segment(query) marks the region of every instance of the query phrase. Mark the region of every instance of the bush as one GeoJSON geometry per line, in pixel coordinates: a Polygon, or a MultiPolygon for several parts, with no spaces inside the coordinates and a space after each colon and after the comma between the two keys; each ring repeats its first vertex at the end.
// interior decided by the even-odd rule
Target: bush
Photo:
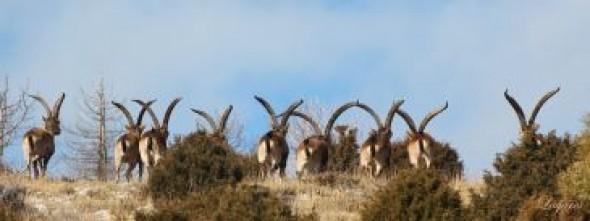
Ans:
{"type": "Polygon", "coordinates": [[[577,146],[570,138],[567,134],[562,138],[556,136],[554,131],[540,139],[541,143],[539,146],[528,139],[522,140],[507,150],[505,154],[499,154],[493,164],[498,174],[493,174],[488,171],[484,174],[484,181],[486,188],[482,195],[474,195],[471,215],[478,220],[514,220],[524,203],[532,197],[543,194],[550,196],[554,199],[561,199],[560,195],[557,190],[557,175],[564,170],[572,163],[577,146]]]}
{"type": "Polygon", "coordinates": [[[330,156],[327,163],[327,171],[334,172],[350,174],[354,173],[358,167],[360,160],[358,152],[359,147],[356,141],[356,129],[349,129],[345,126],[338,126],[337,129],[340,135],[337,144],[331,147],[330,152],[330,156]]]}
{"type": "Polygon", "coordinates": [[[24,218],[23,214],[26,209],[24,201],[26,193],[26,189],[19,187],[8,187],[0,186],[0,220],[21,220],[24,218]]]}
{"type": "Polygon", "coordinates": [[[151,172],[148,182],[147,189],[152,196],[157,198],[164,197],[174,197],[185,196],[193,192],[203,191],[225,185],[234,185],[241,181],[248,172],[248,168],[252,168],[252,158],[236,154],[230,146],[221,144],[210,139],[205,135],[200,133],[193,133],[184,138],[177,138],[174,144],[163,159],[159,163],[151,172]]]}
{"type": "Polygon", "coordinates": [[[460,195],[450,187],[449,180],[446,176],[442,175],[440,170],[426,169],[419,169],[417,170],[408,170],[400,171],[397,176],[384,187],[375,193],[361,211],[362,220],[464,220],[463,217],[464,210],[461,205],[460,195]]]}
{"type": "Polygon", "coordinates": [[[566,197],[579,201],[583,207],[583,211],[588,215],[590,215],[590,177],[588,176],[590,173],[590,115],[587,115],[585,119],[585,128],[578,140],[579,145],[580,145],[576,153],[576,161],[565,171],[559,176],[558,185],[560,192],[566,197]]]}
{"type": "Polygon", "coordinates": [[[136,220],[303,220],[313,220],[313,216],[301,218],[293,215],[290,207],[282,202],[266,189],[238,184],[256,164],[252,157],[236,154],[229,145],[217,141],[202,133],[194,133],[184,138],[177,138],[169,151],[152,172],[148,181],[147,189],[154,202],[155,212],[138,212],[134,215],[136,220]]]}
{"type": "MultiPolygon", "coordinates": [[[[431,168],[441,170],[444,174],[450,178],[458,178],[462,177],[463,171],[463,164],[459,157],[459,156],[455,149],[451,147],[449,143],[443,143],[435,142],[431,147],[431,153],[433,158],[431,162],[431,168]]],[[[393,142],[392,147],[392,155],[391,155],[388,173],[393,174],[403,170],[413,168],[409,161],[407,146],[407,141],[399,142],[393,142]]],[[[420,158],[419,165],[425,165],[424,159],[420,158]]]]}
{"type": "Polygon", "coordinates": [[[315,216],[299,217],[294,215],[289,206],[285,204],[265,188],[253,186],[241,186],[235,187],[227,186],[223,186],[200,192],[196,192],[180,200],[169,200],[162,202],[158,202],[158,212],[152,213],[137,213],[135,219],[139,221],[160,220],[219,220],[316,220],[315,216]]]}

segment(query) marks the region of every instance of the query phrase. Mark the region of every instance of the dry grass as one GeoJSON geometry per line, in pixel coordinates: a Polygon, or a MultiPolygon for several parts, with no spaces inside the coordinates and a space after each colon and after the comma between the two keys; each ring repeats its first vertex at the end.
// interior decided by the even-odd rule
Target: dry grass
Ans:
{"type": "Polygon", "coordinates": [[[147,200],[140,195],[140,183],[126,183],[116,184],[112,182],[105,182],[82,180],[73,181],[71,180],[58,180],[48,179],[30,180],[25,175],[11,174],[0,174],[0,185],[11,186],[17,186],[26,188],[25,204],[28,209],[25,215],[25,220],[127,220],[133,213],[136,209],[147,208],[146,204],[147,200]]]}
{"type": "MultiPolygon", "coordinates": [[[[318,220],[337,221],[353,221],[360,220],[359,212],[363,204],[380,186],[384,185],[387,181],[382,179],[374,180],[359,176],[333,175],[326,175],[301,181],[294,179],[281,180],[277,178],[263,181],[248,181],[248,183],[260,185],[268,188],[272,191],[276,193],[291,205],[296,213],[303,214],[317,213],[320,219],[318,220]]],[[[471,190],[478,194],[483,187],[482,181],[475,181],[455,180],[449,184],[460,193],[464,206],[470,206],[470,200],[471,190]]]]}
{"type": "MultiPolygon", "coordinates": [[[[17,186],[26,188],[25,204],[28,209],[23,220],[130,220],[135,210],[149,210],[153,208],[146,197],[140,192],[145,184],[134,182],[116,184],[112,182],[105,182],[82,180],[55,180],[49,179],[31,180],[22,175],[14,174],[0,174],[0,185],[9,186],[17,186]]],[[[244,183],[251,185],[260,185],[268,188],[292,206],[295,213],[302,214],[318,213],[320,220],[360,220],[359,211],[364,203],[372,193],[388,181],[383,179],[374,180],[359,176],[338,175],[328,174],[303,180],[291,179],[282,180],[277,178],[263,181],[249,180],[244,183]]],[[[449,183],[452,187],[460,192],[464,205],[469,206],[471,189],[477,193],[481,191],[484,185],[481,181],[469,182],[460,180],[449,183]]]]}
{"type": "Polygon", "coordinates": [[[257,181],[248,181],[248,182],[266,187],[277,194],[284,200],[291,205],[294,211],[299,214],[309,214],[314,212],[318,214],[320,220],[360,220],[358,212],[361,207],[361,203],[374,191],[378,188],[379,185],[384,183],[384,181],[373,181],[357,176],[331,175],[325,175],[304,180],[288,179],[284,180],[276,179],[269,179],[261,182],[257,181]]]}
{"type": "Polygon", "coordinates": [[[458,191],[461,197],[462,203],[464,207],[468,207],[471,206],[471,195],[474,194],[481,194],[485,185],[483,181],[483,180],[472,181],[460,180],[454,180],[450,182],[451,188],[452,188],[456,191],[458,191]]]}

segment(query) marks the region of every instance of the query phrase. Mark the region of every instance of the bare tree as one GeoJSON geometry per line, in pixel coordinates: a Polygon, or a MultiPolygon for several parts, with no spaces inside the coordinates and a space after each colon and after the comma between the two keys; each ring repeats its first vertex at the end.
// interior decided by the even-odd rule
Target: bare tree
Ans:
{"type": "Polygon", "coordinates": [[[13,96],[10,88],[9,87],[9,78],[6,76],[0,86],[0,156],[2,156],[4,148],[10,145],[15,135],[29,119],[29,115],[31,108],[31,103],[27,101],[26,97],[28,93],[28,86],[18,92],[13,96]]]}
{"type": "Polygon", "coordinates": [[[107,89],[104,84],[104,80],[102,78],[99,83],[91,92],[87,92],[84,88],[80,90],[81,97],[78,101],[79,110],[76,122],[71,128],[66,128],[67,140],[68,146],[72,149],[67,156],[74,169],[80,176],[88,178],[95,178],[101,180],[107,180],[112,162],[112,157],[108,155],[110,144],[114,144],[117,135],[121,133],[119,125],[121,124],[121,118],[114,106],[110,105],[110,101],[114,99],[111,89],[107,89]]]}

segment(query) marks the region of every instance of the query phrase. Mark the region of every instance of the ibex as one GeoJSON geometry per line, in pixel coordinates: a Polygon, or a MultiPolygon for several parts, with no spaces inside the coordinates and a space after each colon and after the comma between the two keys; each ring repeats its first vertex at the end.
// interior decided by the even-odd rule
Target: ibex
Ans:
{"type": "Polygon", "coordinates": [[[404,101],[402,100],[393,103],[388,113],[385,121],[381,122],[380,118],[375,112],[375,111],[366,105],[361,103],[357,106],[368,112],[374,119],[378,125],[378,129],[370,132],[369,136],[361,146],[360,153],[360,169],[367,171],[368,175],[372,177],[378,177],[384,169],[389,166],[389,161],[391,154],[391,144],[390,140],[392,135],[392,131],[391,126],[394,115],[404,101]]]}
{"type": "Polygon", "coordinates": [[[421,123],[418,129],[416,129],[416,125],[411,117],[404,111],[400,109],[397,112],[407,124],[410,130],[407,133],[408,150],[408,154],[410,162],[414,168],[418,168],[419,159],[421,156],[425,160],[426,168],[429,168],[432,160],[430,149],[431,145],[435,142],[432,136],[424,131],[429,122],[435,117],[442,112],[448,108],[448,102],[446,102],[445,105],[428,113],[421,123]]]}
{"type": "MultiPolygon", "coordinates": [[[[325,171],[329,155],[329,150],[331,145],[331,134],[332,128],[337,118],[346,110],[358,104],[358,102],[350,102],[339,107],[332,115],[327,124],[323,133],[319,124],[306,114],[294,110],[291,115],[301,118],[309,123],[313,127],[315,134],[307,138],[300,142],[296,150],[297,171],[297,175],[300,179],[304,175],[312,173],[317,173],[325,171]]],[[[284,113],[280,115],[287,114],[284,113]]]]}
{"type": "Polygon", "coordinates": [[[29,177],[31,177],[31,165],[32,163],[34,174],[33,178],[37,179],[39,175],[39,168],[41,171],[41,176],[45,176],[48,163],[55,151],[55,145],[54,138],[61,133],[59,115],[61,106],[65,97],[65,93],[61,93],[60,97],[56,101],[52,109],[50,109],[48,104],[42,97],[31,95],[29,96],[42,104],[46,112],[47,116],[42,118],[44,122],[44,128],[33,128],[25,133],[22,144],[24,157],[26,164],[26,169],[29,173],[29,177]]]}
{"type": "Polygon", "coordinates": [[[279,174],[283,179],[285,176],[285,171],[289,149],[286,139],[288,128],[287,122],[292,112],[303,103],[303,100],[297,101],[290,105],[285,112],[286,114],[280,118],[280,122],[277,121],[274,110],[267,101],[260,97],[256,96],[254,97],[267,111],[270,117],[271,129],[260,138],[257,144],[257,155],[258,161],[261,166],[259,173],[260,178],[264,178],[274,173],[278,168],[279,174]]]}
{"type": "Polygon", "coordinates": [[[520,125],[520,135],[525,138],[529,138],[533,141],[539,144],[541,136],[537,134],[537,131],[540,126],[534,122],[541,108],[544,104],[547,101],[557,93],[558,93],[560,89],[559,87],[552,91],[547,92],[537,103],[532,113],[531,114],[528,122],[526,121],[526,117],[521,107],[515,99],[508,94],[508,90],[505,91],[504,95],[507,100],[510,104],[514,110],[518,118],[520,125]]]}
{"type": "Polygon", "coordinates": [[[339,125],[335,127],[335,129],[338,133],[341,140],[344,141],[344,140],[355,145],[355,148],[353,149],[357,149],[360,147],[355,143],[357,142],[356,138],[358,131],[358,129],[356,128],[349,128],[349,126],[345,125],[339,125]]]}
{"type": "Polygon", "coordinates": [[[154,112],[151,108],[149,104],[144,102],[140,100],[133,100],[147,110],[152,119],[152,128],[142,134],[139,143],[139,153],[141,158],[142,164],[148,168],[151,168],[157,164],[167,149],[167,140],[169,135],[168,124],[173,110],[176,105],[180,102],[181,98],[175,98],[169,105],[165,113],[163,120],[161,124],[158,119],[154,112]]]}
{"type": "Polygon", "coordinates": [[[212,139],[213,141],[224,144],[227,144],[227,133],[226,128],[228,119],[233,107],[231,104],[223,113],[218,122],[217,124],[213,117],[204,111],[196,109],[191,109],[192,111],[201,116],[210,124],[212,131],[209,135],[212,139]]]}
{"type": "Polygon", "coordinates": [[[114,153],[114,165],[115,181],[119,182],[121,163],[127,163],[128,165],[125,175],[128,182],[132,177],[132,172],[139,163],[139,179],[141,179],[143,172],[143,163],[141,162],[139,150],[139,141],[142,133],[145,127],[142,124],[142,119],[147,107],[155,101],[150,101],[141,109],[136,122],[134,122],[133,118],[127,109],[121,104],[113,101],[112,104],[116,106],[125,116],[128,123],[125,127],[127,132],[119,137],[116,142],[114,153]]]}

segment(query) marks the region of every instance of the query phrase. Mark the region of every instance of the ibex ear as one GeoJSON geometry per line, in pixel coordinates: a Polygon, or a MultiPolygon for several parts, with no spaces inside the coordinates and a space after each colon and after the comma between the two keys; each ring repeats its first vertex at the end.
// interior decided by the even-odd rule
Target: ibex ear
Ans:
{"type": "Polygon", "coordinates": [[[45,121],[49,120],[48,119],[48,118],[42,116],[42,120],[45,121]]]}
{"type": "Polygon", "coordinates": [[[141,124],[136,127],[140,128],[138,129],[142,131],[145,129],[145,125],[141,124]]]}

